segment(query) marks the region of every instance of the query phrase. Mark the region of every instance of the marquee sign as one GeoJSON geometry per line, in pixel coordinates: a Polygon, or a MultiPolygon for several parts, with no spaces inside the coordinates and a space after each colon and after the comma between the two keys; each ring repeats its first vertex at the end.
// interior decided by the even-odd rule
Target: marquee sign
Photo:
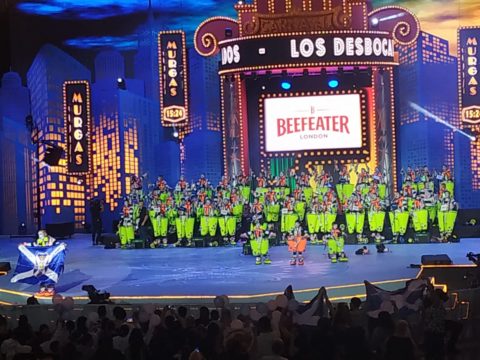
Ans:
{"type": "Polygon", "coordinates": [[[188,85],[187,62],[185,34],[183,31],[161,31],[158,36],[159,62],[160,90],[161,116],[161,121],[164,126],[185,126],[188,119],[188,85]]]}
{"type": "Polygon", "coordinates": [[[64,112],[67,149],[67,172],[74,174],[84,174],[90,172],[90,163],[91,145],[89,137],[91,117],[90,104],[90,87],[88,81],[68,81],[63,83],[63,90],[64,112]]]}
{"type": "Polygon", "coordinates": [[[251,20],[245,23],[244,28],[245,35],[263,34],[288,33],[297,32],[300,28],[304,31],[332,30],[347,29],[350,27],[351,19],[343,11],[342,6],[337,6],[328,10],[304,12],[306,11],[293,11],[288,13],[270,14],[262,14],[258,13],[253,15],[251,20]]]}
{"type": "Polygon", "coordinates": [[[285,35],[268,37],[246,37],[241,39],[227,40],[220,42],[221,60],[219,68],[219,74],[235,71],[243,71],[272,68],[332,65],[352,64],[371,65],[396,65],[394,58],[394,42],[389,33],[385,32],[335,32],[289,36],[285,35]]]}
{"type": "Polygon", "coordinates": [[[480,27],[467,27],[459,29],[458,43],[459,49],[459,78],[460,106],[462,122],[466,125],[480,124],[480,27]]]}

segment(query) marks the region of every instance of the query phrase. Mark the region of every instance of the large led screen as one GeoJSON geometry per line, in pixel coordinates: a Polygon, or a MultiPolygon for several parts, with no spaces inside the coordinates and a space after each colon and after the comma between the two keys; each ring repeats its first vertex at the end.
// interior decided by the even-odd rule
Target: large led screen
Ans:
{"type": "Polygon", "coordinates": [[[305,96],[285,98],[268,98],[264,100],[265,118],[264,116],[266,152],[281,152],[330,149],[344,149],[361,148],[362,144],[361,121],[361,106],[359,94],[305,96]]]}

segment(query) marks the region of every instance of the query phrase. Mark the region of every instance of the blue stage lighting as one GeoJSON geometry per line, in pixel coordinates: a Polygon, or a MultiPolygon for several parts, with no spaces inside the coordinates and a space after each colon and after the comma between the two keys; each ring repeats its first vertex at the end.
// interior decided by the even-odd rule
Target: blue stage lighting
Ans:
{"type": "Polygon", "coordinates": [[[281,85],[282,89],[287,90],[289,90],[291,87],[291,83],[287,81],[282,81],[281,85]]]}
{"type": "Polygon", "coordinates": [[[335,79],[330,80],[328,82],[328,86],[331,88],[337,88],[339,84],[339,81],[335,79]]]}

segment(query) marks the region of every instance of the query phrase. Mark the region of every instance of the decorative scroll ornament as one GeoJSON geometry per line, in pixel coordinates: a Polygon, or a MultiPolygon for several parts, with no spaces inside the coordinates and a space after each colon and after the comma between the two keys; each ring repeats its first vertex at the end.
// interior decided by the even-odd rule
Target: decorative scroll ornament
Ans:
{"type": "Polygon", "coordinates": [[[391,32],[395,42],[401,45],[407,45],[411,44],[417,40],[420,30],[420,24],[417,18],[413,13],[406,9],[398,6],[387,6],[385,7],[379,8],[369,13],[368,16],[369,28],[372,30],[378,30],[391,32]]]}
{"type": "Polygon", "coordinates": [[[235,38],[239,37],[239,25],[236,19],[225,17],[214,17],[206,20],[199,25],[194,35],[194,46],[198,53],[204,56],[212,56],[217,54],[220,50],[218,44],[221,41],[230,38],[235,38]]]}
{"type": "Polygon", "coordinates": [[[343,11],[342,6],[338,6],[330,10],[310,12],[297,11],[293,11],[289,13],[277,14],[255,14],[250,21],[244,24],[243,28],[245,35],[270,34],[274,34],[298,32],[306,32],[324,30],[342,30],[350,28],[351,19],[343,11]]]}

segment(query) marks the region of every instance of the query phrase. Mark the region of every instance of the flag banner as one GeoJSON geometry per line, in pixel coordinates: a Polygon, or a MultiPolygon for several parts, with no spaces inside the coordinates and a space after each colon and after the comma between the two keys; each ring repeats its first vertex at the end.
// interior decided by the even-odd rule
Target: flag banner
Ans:
{"type": "Polygon", "coordinates": [[[11,280],[12,283],[20,282],[29,284],[46,283],[46,284],[57,283],[61,273],[63,273],[65,256],[65,251],[66,245],[62,243],[60,244],[48,247],[34,247],[22,245],[19,245],[19,256],[14,275],[11,280]]]}
{"type": "Polygon", "coordinates": [[[383,311],[386,311],[391,314],[398,312],[400,317],[407,317],[410,313],[418,311],[421,305],[424,291],[427,286],[427,280],[421,279],[414,279],[407,282],[405,287],[394,291],[387,291],[376,286],[367,281],[364,280],[367,298],[366,300],[368,317],[378,318],[378,314],[383,311]]]}

